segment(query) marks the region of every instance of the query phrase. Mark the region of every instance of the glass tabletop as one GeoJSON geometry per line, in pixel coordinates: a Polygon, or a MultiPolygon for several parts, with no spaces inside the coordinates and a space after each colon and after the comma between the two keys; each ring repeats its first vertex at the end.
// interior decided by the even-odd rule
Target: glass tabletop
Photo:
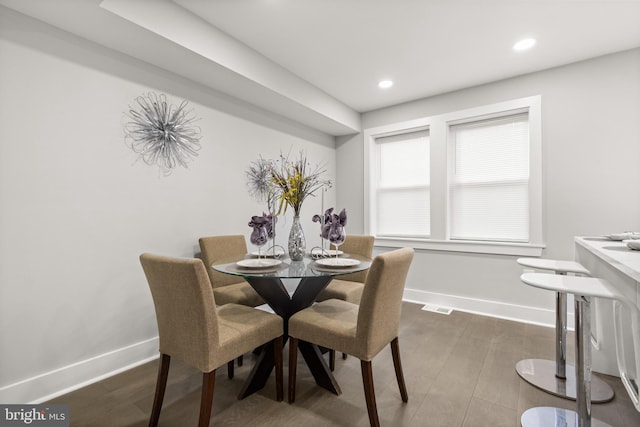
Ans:
{"type": "Polygon", "coordinates": [[[336,276],[367,270],[371,264],[371,260],[357,255],[343,254],[337,257],[330,257],[315,259],[307,256],[301,261],[293,261],[287,257],[279,258],[259,258],[248,254],[240,259],[231,259],[212,265],[215,270],[223,273],[245,277],[303,278],[307,277],[336,276]]]}

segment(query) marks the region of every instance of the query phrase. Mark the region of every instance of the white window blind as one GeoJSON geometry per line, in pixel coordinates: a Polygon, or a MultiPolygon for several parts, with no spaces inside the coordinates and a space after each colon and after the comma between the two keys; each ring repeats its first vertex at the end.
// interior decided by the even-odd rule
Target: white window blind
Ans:
{"type": "Polygon", "coordinates": [[[449,184],[449,207],[450,239],[517,242],[529,242],[529,127],[528,112],[490,119],[456,124],[449,126],[453,157],[453,166],[449,184]]]}
{"type": "Polygon", "coordinates": [[[376,189],[376,236],[428,237],[430,232],[430,172],[429,137],[428,130],[423,130],[376,138],[376,145],[378,168],[378,173],[376,189]]]}

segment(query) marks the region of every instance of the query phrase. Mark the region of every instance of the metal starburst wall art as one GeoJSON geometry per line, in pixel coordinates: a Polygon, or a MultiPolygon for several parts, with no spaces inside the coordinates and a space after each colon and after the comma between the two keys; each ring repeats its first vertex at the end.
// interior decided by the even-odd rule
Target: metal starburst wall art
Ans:
{"type": "Polygon", "coordinates": [[[272,171],[274,167],[274,161],[260,157],[259,159],[250,163],[250,165],[246,172],[245,172],[250,195],[258,202],[267,202],[267,207],[269,212],[272,213],[276,197],[277,197],[275,184],[272,177],[272,171]]]}
{"type": "Polygon", "coordinates": [[[192,110],[187,110],[187,101],[183,101],[179,106],[170,105],[165,94],[157,94],[152,92],[135,98],[136,108],[129,106],[129,110],[126,116],[131,120],[124,125],[125,133],[125,141],[136,154],[148,165],[157,165],[162,173],[167,176],[179,165],[185,168],[192,158],[198,156],[197,152],[201,147],[200,142],[200,128],[192,124],[197,120],[192,114],[192,110]]]}

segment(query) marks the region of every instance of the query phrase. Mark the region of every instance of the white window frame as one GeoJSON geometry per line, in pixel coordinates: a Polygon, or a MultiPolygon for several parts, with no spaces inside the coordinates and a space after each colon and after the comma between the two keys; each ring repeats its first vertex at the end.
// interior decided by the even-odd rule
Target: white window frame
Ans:
{"type": "Polygon", "coordinates": [[[417,249],[526,256],[540,256],[544,247],[542,224],[542,146],[541,97],[538,95],[529,97],[472,108],[368,129],[364,130],[364,206],[365,216],[364,220],[365,232],[375,236],[375,246],[394,247],[412,246],[417,249]],[[449,183],[451,148],[449,141],[449,129],[452,124],[508,115],[520,111],[527,111],[529,118],[529,135],[530,139],[529,152],[530,165],[529,188],[529,242],[506,242],[484,241],[450,240],[448,231],[449,183]],[[430,139],[431,200],[431,234],[429,238],[416,238],[380,237],[376,236],[375,183],[374,183],[376,155],[375,145],[378,138],[410,132],[418,130],[428,130],[430,139]]]}

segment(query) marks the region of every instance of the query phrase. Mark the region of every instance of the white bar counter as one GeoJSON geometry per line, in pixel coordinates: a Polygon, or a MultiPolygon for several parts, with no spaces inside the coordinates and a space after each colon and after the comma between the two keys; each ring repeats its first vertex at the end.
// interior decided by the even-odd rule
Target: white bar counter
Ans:
{"type": "MultiPolygon", "coordinates": [[[[592,276],[609,281],[622,294],[632,303],[640,307],[640,251],[629,249],[626,244],[620,241],[613,241],[604,237],[575,237],[575,260],[581,264],[590,271],[592,276]]],[[[611,301],[596,299],[592,304],[592,341],[594,345],[592,354],[593,370],[599,372],[610,375],[619,376],[616,359],[615,340],[613,325],[613,307],[611,301]]]]}

